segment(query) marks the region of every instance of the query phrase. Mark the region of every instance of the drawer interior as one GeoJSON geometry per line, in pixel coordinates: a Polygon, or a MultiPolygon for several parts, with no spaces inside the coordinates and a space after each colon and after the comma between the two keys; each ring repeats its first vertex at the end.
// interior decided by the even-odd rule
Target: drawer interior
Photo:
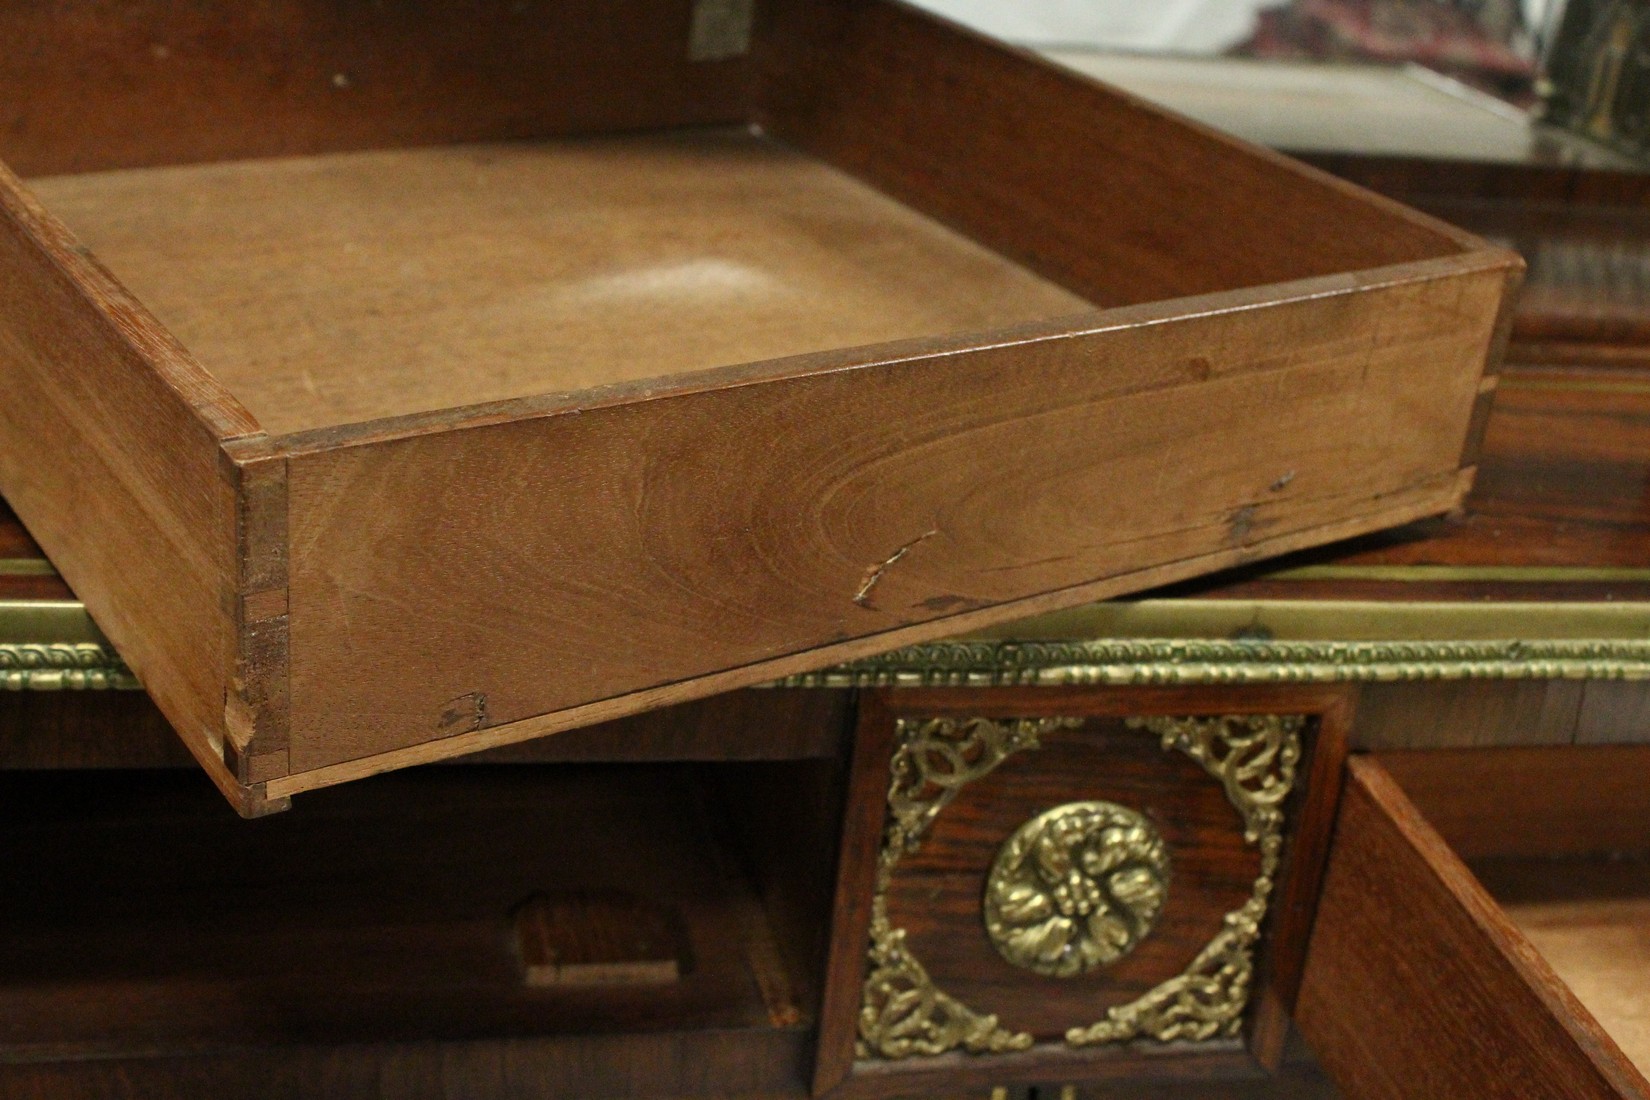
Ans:
{"type": "Polygon", "coordinates": [[[1303,1035],[1349,1097],[1359,1100],[1417,1095],[1615,1097],[1648,1095],[1645,1029],[1650,943],[1650,797],[1643,780],[1650,750],[1643,746],[1559,747],[1392,752],[1351,760],[1296,1016],[1303,1035]]]}
{"type": "Polygon", "coordinates": [[[1381,761],[1528,941],[1640,1072],[1650,1073],[1650,782],[1650,749],[1642,745],[1448,750],[1383,754],[1381,761]]]}
{"type": "Polygon", "coordinates": [[[1640,1071],[1650,1075],[1650,851],[1614,856],[1527,859],[1506,857],[1474,862],[1472,869],[1519,929],[1640,1071]]]}
{"type": "Polygon", "coordinates": [[[0,63],[28,93],[0,107],[0,152],[39,198],[272,437],[540,395],[567,394],[828,350],[998,331],[1129,304],[1457,255],[1465,238],[953,29],[904,5],[731,4],[710,0],[482,4],[462,16],[394,6],[349,16],[328,0],[281,0],[254,14],[202,12],[85,0],[69,12],[14,5],[0,13],[0,63]],[[707,44],[706,20],[745,18],[743,33],[707,44]]]}
{"type": "Polygon", "coordinates": [[[273,434],[546,393],[560,393],[830,349],[1007,326],[1091,310],[1093,304],[838,170],[748,130],[711,130],[617,137],[422,148],[104,172],[31,180],[32,189],[273,434]]]}
{"type": "MultiPolygon", "coordinates": [[[[618,1034],[677,1035],[686,1057],[736,1054],[743,1035],[753,1050],[801,1052],[811,1030],[833,852],[825,831],[834,765],[822,761],[783,764],[486,766],[426,769],[345,788],[305,803],[304,811],[249,824],[227,816],[208,783],[188,772],[44,773],[0,777],[6,889],[0,897],[0,1063],[191,1054],[232,1049],[371,1043],[556,1039],[570,1044],[618,1034]],[[778,834],[814,856],[769,873],[764,834],[778,834]],[[543,957],[542,936],[559,970],[529,981],[525,962],[543,957]],[[817,837],[800,824],[811,813],[822,826],[817,837]],[[589,948],[578,937],[613,940],[589,948]]],[[[593,1067],[605,1057],[595,1045],[581,1054],[593,1067]]]]}

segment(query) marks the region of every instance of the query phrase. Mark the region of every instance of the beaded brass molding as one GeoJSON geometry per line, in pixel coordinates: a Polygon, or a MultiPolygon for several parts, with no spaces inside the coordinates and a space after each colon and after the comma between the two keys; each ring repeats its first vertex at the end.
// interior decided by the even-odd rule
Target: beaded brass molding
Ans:
{"type": "Polygon", "coordinates": [[[771,686],[805,688],[1194,685],[1207,684],[1398,682],[1430,680],[1650,679],[1650,639],[1518,641],[1287,641],[1140,639],[1057,641],[957,641],[923,644],[778,681],[771,686]]]}
{"type": "MultiPolygon", "coordinates": [[[[1425,680],[1650,679],[1650,603],[1395,603],[1284,600],[1246,601],[1156,599],[1104,603],[1057,614],[1059,632],[1038,634],[1037,620],[1001,629],[1010,637],[955,640],[919,645],[778,681],[769,687],[880,687],[1387,682],[1425,680]],[[1016,630],[1031,630],[1030,641],[1011,637],[1016,630]]],[[[13,650],[10,669],[38,668],[40,675],[14,676],[5,684],[13,689],[139,686],[77,601],[0,600],[0,646],[13,650]],[[63,677],[22,650],[64,644],[97,646],[76,658],[84,675],[63,677]]]]}
{"type": "Polygon", "coordinates": [[[95,643],[8,644],[0,644],[0,690],[97,690],[138,688],[138,681],[107,646],[95,643]]]}
{"type": "MultiPolygon", "coordinates": [[[[917,850],[933,822],[964,786],[986,776],[1012,754],[1037,748],[1043,734],[1082,725],[1082,718],[999,719],[900,719],[897,723],[884,840],[877,864],[868,954],[870,970],[863,986],[856,1055],[894,1059],[964,1050],[974,1054],[1025,1051],[1035,1043],[1032,1035],[1003,1028],[997,1016],[978,1013],[940,989],[905,944],[905,931],[894,927],[888,915],[887,893],[900,858],[917,850]]],[[[1253,950],[1281,860],[1284,802],[1294,785],[1301,752],[1300,732],[1306,719],[1296,715],[1131,718],[1127,725],[1157,735],[1164,749],[1182,751],[1218,781],[1243,821],[1245,841],[1260,848],[1261,866],[1250,899],[1223,918],[1222,928],[1185,971],[1129,1003],[1112,1008],[1100,1022],[1068,1030],[1064,1042],[1077,1047],[1146,1037],[1160,1041],[1201,1040],[1237,1034],[1253,981],[1253,950]]]]}

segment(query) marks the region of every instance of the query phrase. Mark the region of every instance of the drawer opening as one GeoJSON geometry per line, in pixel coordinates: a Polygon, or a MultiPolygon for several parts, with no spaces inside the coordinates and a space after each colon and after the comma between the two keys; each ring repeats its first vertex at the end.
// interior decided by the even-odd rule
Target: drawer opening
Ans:
{"type": "MultiPolygon", "coordinates": [[[[46,773],[0,776],[7,887],[0,901],[0,1063],[49,1062],[375,1043],[516,1043],[530,1060],[536,1044],[556,1044],[557,1056],[614,1072],[603,1036],[672,1036],[685,1055],[751,1078],[751,1092],[797,1082],[811,1040],[834,853],[825,824],[836,813],[833,761],[744,765],[511,765],[416,770],[331,792],[294,813],[248,824],[226,815],[209,786],[188,772],[46,773]],[[550,938],[585,937],[559,981],[528,980],[518,936],[522,909],[547,902],[539,917],[561,926],[550,938]],[[632,951],[628,937],[650,920],[671,940],[671,974],[654,965],[603,978],[596,968],[632,951]],[[760,848],[765,833],[771,857],[782,842],[792,858],[778,868],[760,848]]],[[[640,953],[658,961],[657,942],[640,953]]]]}
{"type": "Polygon", "coordinates": [[[1650,1074],[1650,782],[1650,746],[1567,746],[1459,751],[1441,750],[1382,754],[1381,761],[1467,865],[1511,921],[1640,1072],[1650,1074]]]}

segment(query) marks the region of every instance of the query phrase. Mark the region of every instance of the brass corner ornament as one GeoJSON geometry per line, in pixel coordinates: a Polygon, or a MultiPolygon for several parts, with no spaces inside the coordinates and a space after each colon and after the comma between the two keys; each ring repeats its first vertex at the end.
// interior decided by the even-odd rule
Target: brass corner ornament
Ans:
{"type": "Polygon", "coordinates": [[[1012,965],[1049,977],[1072,977],[1118,961],[1150,933],[1167,897],[1170,863],[1167,847],[1155,828],[1139,812],[1107,801],[1068,803],[1035,816],[1018,828],[1001,847],[988,876],[984,905],[985,931],[1000,955],[1012,965]]]}
{"type": "MultiPolygon", "coordinates": [[[[995,1015],[981,1014],[939,989],[905,944],[905,932],[890,923],[886,895],[901,857],[917,850],[935,819],[961,790],[1018,752],[1036,749],[1045,733],[1081,726],[1081,718],[1011,719],[899,719],[891,768],[887,823],[877,869],[870,930],[869,965],[858,1023],[857,1056],[895,1059],[965,1050],[974,1054],[1024,1051],[1035,1045],[1032,1034],[1003,1027],[995,1015]]],[[[1121,957],[1148,934],[1167,894],[1168,851],[1142,816],[1112,803],[1088,802],[1057,807],[1024,823],[999,851],[983,904],[988,936],[1008,961],[1052,977],[1073,976],[1121,957]],[[1103,907],[1107,915],[1097,922],[1088,919],[1103,907]]],[[[1254,948],[1280,863],[1283,838],[1283,804],[1293,787],[1300,758],[1302,715],[1243,715],[1130,718],[1128,726],[1157,735],[1164,749],[1183,752],[1219,782],[1243,821],[1245,841],[1260,851],[1261,869],[1247,903],[1224,916],[1221,929],[1185,970],[1089,1026],[1068,1029],[1064,1041],[1073,1047],[1146,1038],[1162,1041],[1201,1040],[1237,1034],[1252,986],[1254,948]]]]}

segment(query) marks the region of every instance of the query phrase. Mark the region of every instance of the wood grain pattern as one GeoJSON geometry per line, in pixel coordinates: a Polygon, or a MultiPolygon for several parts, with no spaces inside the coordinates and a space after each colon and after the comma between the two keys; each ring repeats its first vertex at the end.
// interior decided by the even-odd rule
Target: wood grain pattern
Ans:
{"type": "Polygon", "coordinates": [[[1407,262],[1451,252],[1472,240],[1447,225],[1381,201],[1332,178],[1164,112],[1144,102],[900,4],[851,0],[838,4],[777,3],[760,50],[759,120],[779,137],[862,175],[887,191],[1096,301],[1117,305],[1311,277],[1336,271],[1407,262]]]}
{"type": "Polygon", "coordinates": [[[1354,748],[1371,750],[1572,743],[1584,690],[1582,681],[1551,680],[1488,681],[1467,680],[1441,683],[1364,684],[1359,690],[1358,714],[1353,733],[1354,748]]]}
{"type": "Polygon", "coordinates": [[[1636,1071],[1376,762],[1353,758],[1295,1016],[1302,1034],[1346,1095],[1355,1098],[1547,1096],[1557,1098],[1650,1096],[1650,1084],[1636,1071]]]}
{"type": "Polygon", "coordinates": [[[1042,737],[1041,748],[1012,756],[988,776],[966,787],[935,822],[919,850],[902,858],[887,895],[890,921],[907,932],[906,944],[940,988],[978,1012],[997,1015],[1008,1030],[1030,1032],[1039,1042],[1061,1042],[1066,1031],[1102,1020],[1108,1008],[1127,1003],[1182,972],[1223,927],[1223,917],[1249,899],[1260,864],[1259,852],[1243,840],[1242,821],[1217,783],[1184,754],[1163,750],[1150,733],[1127,729],[1115,720],[1088,722],[1082,729],[1042,737]],[[1145,815],[1168,846],[1171,879],[1166,902],[1150,934],[1122,959],[1084,975],[1055,980],[1015,967],[999,955],[986,935],[981,910],[988,874],[999,849],[1022,824],[1043,811],[1072,801],[1110,801],[1145,815]]]}
{"type": "Polygon", "coordinates": [[[1032,612],[1031,591],[1065,605],[1150,582],[1126,574],[1171,561],[1202,569],[1258,551],[1267,539],[1320,538],[1366,507],[1382,512],[1352,524],[1392,522],[1394,510],[1433,511],[1457,492],[1456,462],[1502,272],[1494,268],[1470,277],[1407,279],[1350,293],[1240,309],[1211,299],[1211,313],[1177,321],[1126,312],[1081,337],[1030,334],[994,349],[787,361],[782,373],[636,404],[570,409],[459,430],[291,451],[292,770],[299,773],[443,737],[438,756],[482,747],[466,734],[514,737],[501,727],[601,699],[627,709],[663,700],[634,694],[666,683],[699,694],[779,675],[778,658],[805,649],[814,665],[850,654],[856,637],[868,651],[1032,612]],[[1250,440],[1286,405],[1292,429],[1259,455],[1250,440]],[[442,724],[452,701],[487,696],[486,713],[442,724]],[[1142,495],[1175,503],[1144,512],[1133,504],[1142,495]],[[759,481],[728,478],[727,470],[768,471],[759,481]],[[652,644],[639,654],[628,640],[644,629],[652,644]],[[532,474],[500,480],[500,464],[532,474]]]}
{"type": "Polygon", "coordinates": [[[1563,747],[1382,752],[1377,758],[1450,847],[1465,860],[1505,856],[1569,857],[1650,851],[1650,786],[1643,781],[1650,764],[1650,746],[1563,747]]]}
{"type": "MultiPolygon", "coordinates": [[[[1619,371],[1515,367],[1502,369],[1475,487],[1460,516],[1391,531],[1303,556],[1299,562],[1376,566],[1430,565],[1532,567],[1643,567],[1645,530],[1650,530],[1650,387],[1619,371]]],[[[1249,581],[1242,577],[1200,586],[1199,591],[1226,597],[1293,598],[1650,600],[1650,586],[1629,581],[1532,586],[1524,583],[1455,585],[1329,581],[1249,581]]]]}
{"type": "MultiPolygon", "coordinates": [[[[1025,772],[1007,793],[994,788],[997,772],[976,784],[973,818],[960,800],[966,822],[950,837],[962,860],[934,857],[927,885],[940,887],[934,899],[916,883],[905,891],[901,919],[926,930],[946,922],[958,944],[932,934],[917,952],[923,963],[953,961],[941,986],[951,993],[1000,998],[1006,988],[1012,1011],[1041,1012],[1038,1000],[1061,1001],[1061,984],[1007,967],[978,932],[978,890],[973,891],[973,928],[966,921],[968,887],[946,882],[978,876],[1004,835],[1024,819],[998,805],[999,797],[1032,796],[1038,811],[1118,783],[1155,804],[1176,802],[1161,814],[1171,830],[1207,816],[1237,818],[1219,790],[1198,767],[1183,777],[1177,754],[1165,754],[1148,735],[1119,731],[1117,719],[1141,714],[1319,714],[1327,725],[1309,737],[1308,771],[1302,774],[1290,814],[1282,874],[1263,938],[1257,1006],[1272,998],[1286,1008],[1293,999],[1338,783],[1333,782],[1343,755],[1347,699],[1341,689],[1287,685],[1255,685],[1237,693],[1225,688],[1081,688],[901,689],[865,693],[856,732],[841,847],[814,1091],[869,1097],[924,1095],[968,1083],[984,1086],[1020,1081],[1217,1078],[1234,1081],[1263,1071],[1237,1041],[1201,1044],[1194,1050],[1150,1043],[1077,1051],[1046,1043],[1027,1053],[983,1058],[959,1054],[890,1063],[854,1061],[854,1046],[869,931],[871,894],[884,823],[895,722],[898,717],[1089,716],[1091,729],[1045,738],[1070,750],[1061,759],[1045,762],[1046,749],[1021,754],[1002,767],[1025,772]],[[1003,818],[994,842],[968,845],[982,815],[1003,818]],[[1085,741],[1097,732],[1125,756],[1125,768],[1085,741]],[[1160,766],[1177,788],[1155,787],[1141,776],[1160,766]],[[1215,790],[1213,801],[1203,801],[1200,787],[1215,790]],[[943,910],[956,920],[935,919],[943,910]]],[[[1216,873],[1193,886],[1208,905],[1221,890],[1221,875],[1252,855],[1238,836],[1223,865],[1214,845],[1197,853],[1198,869],[1216,873]]],[[[1066,1009],[1096,1017],[1108,994],[1094,992],[1117,967],[1080,982],[1092,995],[1066,997],[1066,1009]]],[[[983,1012],[1005,1006],[969,1004],[983,1012]]],[[[1266,1051],[1275,1066],[1282,1050],[1266,1051]]]]}
{"type": "Polygon", "coordinates": [[[738,122],[747,114],[747,59],[695,63],[688,58],[691,0],[471,0],[438,6],[397,0],[360,7],[319,0],[258,0],[233,11],[150,0],[74,0],[45,7],[21,1],[0,5],[0,66],[26,95],[9,96],[0,107],[0,154],[26,175],[434,143],[542,137],[560,133],[738,122]]]}
{"type": "MultiPolygon", "coordinates": [[[[452,149],[82,175],[43,184],[276,435],[276,441],[141,312],[162,376],[205,421],[221,515],[165,514],[166,536],[189,546],[229,544],[215,574],[189,590],[228,624],[194,681],[174,690],[151,658],[138,673],[191,703],[196,750],[224,757],[249,811],[323,784],[508,743],[882,649],[1446,511],[1474,474],[1461,463],[1514,256],[1429,219],[1172,118],[897,4],[863,0],[777,10],[765,24],[760,65],[692,66],[665,48],[686,8],[667,4],[622,49],[655,66],[606,113],[586,103],[615,81],[601,49],[559,68],[550,62],[643,19],[638,7],[495,10],[417,22],[395,3],[348,27],[300,0],[270,0],[175,57],[223,107],[190,107],[197,141],[109,147],[101,166],[577,131],[736,120],[750,107],[829,169],[747,134],[452,149]],[[748,315],[755,294],[724,294],[710,310],[681,290],[722,287],[732,267],[795,293],[748,315]],[[258,28],[314,20],[309,47],[254,47],[258,28]],[[498,111],[520,78],[515,62],[555,72],[515,113],[498,111]],[[843,177],[843,169],[969,234],[972,245],[843,177]],[[1083,302],[1009,262],[1105,302],[1149,303],[1047,320],[1083,302]],[[1263,222],[1234,215],[1263,199],[1283,209],[1263,222]],[[393,92],[383,81],[421,63],[420,75],[393,92]],[[980,142],[954,144],[962,117],[980,142]]],[[[143,74],[131,24],[73,31],[108,10],[83,0],[53,24],[7,9],[28,66],[107,59],[111,119],[166,98],[171,67],[143,74]]],[[[153,63],[173,61],[171,34],[206,26],[200,15],[138,7],[153,63]]],[[[81,169],[90,124],[30,149],[81,169]]],[[[23,121],[49,128],[64,85],[47,78],[23,121]]],[[[97,573],[64,569],[99,616],[111,616],[97,573]]]]}
{"type": "Polygon", "coordinates": [[[1092,311],[1092,305],[821,163],[741,130],[673,135],[447,147],[70,176],[30,181],[35,191],[275,435],[532,395],[577,391],[807,352],[983,329],[1092,311]]]}
{"type": "Polygon", "coordinates": [[[223,712],[236,646],[234,613],[226,606],[236,580],[234,487],[220,463],[219,441],[257,432],[249,417],[4,169],[0,167],[0,370],[7,398],[0,406],[0,491],[53,553],[55,566],[85,601],[206,769],[233,799],[242,795],[220,759],[223,712]]]}

